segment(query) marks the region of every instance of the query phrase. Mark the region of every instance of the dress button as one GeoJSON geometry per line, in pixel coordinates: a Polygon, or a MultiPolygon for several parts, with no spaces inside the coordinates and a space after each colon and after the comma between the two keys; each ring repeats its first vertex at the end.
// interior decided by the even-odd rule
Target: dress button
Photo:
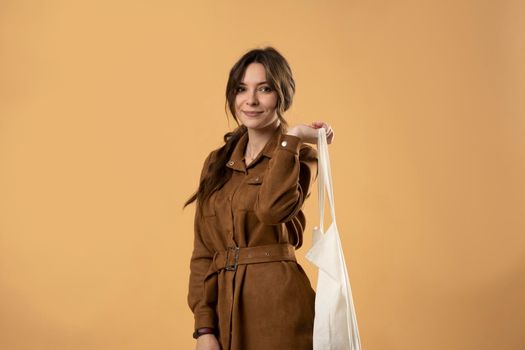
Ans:
{"type": "Polygon", "coordinates": [[[281,144],[284,148],[287,144],[287,141],[285,140],[284,141],[283,140],[281,144]]]}
{"type": "Polygon", "coordinates": [[[234,161],[232,160],[231,159],[228,163],[228,165],[231,165],[229,166],[234,165],[234,161]]]}

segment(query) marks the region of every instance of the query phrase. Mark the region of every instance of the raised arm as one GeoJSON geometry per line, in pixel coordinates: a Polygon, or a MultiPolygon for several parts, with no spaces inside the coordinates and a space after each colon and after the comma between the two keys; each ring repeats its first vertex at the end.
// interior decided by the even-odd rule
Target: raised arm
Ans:
{"type": "Polygon", "coordinates": [[[303,203],[310,193],[312,184],[315,180],[317,176],[317,150],[309,145],[302,143],[301,137],[288,134],[281,134],[279,138],[277,146],[273,155],[269,162],[269,167],[259,190],[254,207],[255,213],[261,222],[271,225],[274,225],[291,220],[298,212],[302,207],[303,203]]]}

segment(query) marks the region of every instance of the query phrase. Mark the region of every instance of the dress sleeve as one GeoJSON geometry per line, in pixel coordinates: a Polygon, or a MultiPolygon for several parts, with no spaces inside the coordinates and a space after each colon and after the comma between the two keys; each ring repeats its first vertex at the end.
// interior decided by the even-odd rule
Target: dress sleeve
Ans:
{"type": "Polygon", "coordinates": [[[310,194],[311,186],[317,177],[317,150],[310,146],[302,143],[302,139],[296,135],[281,134],[278,139],[278,143],[274,153],[269,161],[269,165],[258,193],[254,207],[255,213],[260,221],[269,225],[275,225],[291,220],[301,209],[305,200],[310,194]]]}
{"type": "MultiPolygon", "coordinates": [[[[192,255],[190,261],[190,274],[189,281],[188,304],[194,315],[195,325],[195,329],[206,327],[214,328],[216,321],[216,315],[214,306],[207,303],[205,298],[204,281],[207,272],[213,260],[213,254],[211,249],[206,246],[202,237],[203,233],[203,224],[201,212],[198,207],[196,207],[194,219],[194,243],[192,255]]],[[[202,180],[207,171],[211,153],[205,160],[201,173],[200,178],[202,180]]]]}

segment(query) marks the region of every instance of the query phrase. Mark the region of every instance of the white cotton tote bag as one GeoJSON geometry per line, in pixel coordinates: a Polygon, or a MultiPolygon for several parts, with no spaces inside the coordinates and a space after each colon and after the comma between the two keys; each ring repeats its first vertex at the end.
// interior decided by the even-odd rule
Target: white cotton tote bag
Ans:
{"type": "Polygon", "coordinates": [[[334,205],[333,190],[326,132],[324,128],[318,128],[318,194],[320,225],[313,229],[313,243],[311,249],[306,253],[306,258],[319,268],[315,302],[315,311],[313,341],[313,350],[360,350],[361,346],[351,288],[341,243],[337,226],[334,205]],[[332,222],[325,232],[323,226],[325,199],[324,195],[325,187],[328,194],[329,204],[332,222]]]}

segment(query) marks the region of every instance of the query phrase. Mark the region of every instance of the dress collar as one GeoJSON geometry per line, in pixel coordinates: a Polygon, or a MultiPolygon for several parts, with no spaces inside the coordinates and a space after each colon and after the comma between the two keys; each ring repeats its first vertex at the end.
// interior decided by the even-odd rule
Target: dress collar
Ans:
{"type": "Polygon", "coordinates": [[[283,127],[281,123],[274,131],[270,138],[265,145],[262,150],[250,164],[246,168],[244,152],[245,152],[248,140],[248,132],[244,133],[240,138],[235,146],[233,151],[229,160],[226,164],[226,166],[235,170],[245,171],[246,169],[251,167],[257,163],[262,156],[267,156],[265,157],[271,158],[281,136],[283,132],[283,127]]]}

